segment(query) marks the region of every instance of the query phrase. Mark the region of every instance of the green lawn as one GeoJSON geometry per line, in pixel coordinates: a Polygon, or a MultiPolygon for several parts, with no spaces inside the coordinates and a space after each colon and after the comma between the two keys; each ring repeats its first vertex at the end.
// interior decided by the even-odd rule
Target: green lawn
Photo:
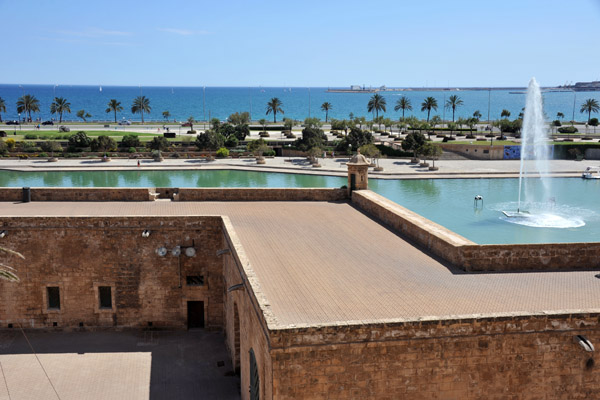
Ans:
{"type": "MultiPolygon", "coordinates": [[[[12,138],[17,141],[30,140],[25,138],[25,135],[30,134],[36,135],[38,139],[31,139],[32,141],[39,140],[66,140],[65,137],[79,132],[74,130],[70,132],[54,132],[30,130],[17,131],[17,135],[13,135],[12,132],[7,132],[8,135],[6,139],[12,138]]],[[[133,135],[139,137],[141,141],[151,141],[153,137],[160,136],[156,134],[135,132],[95,131],[84,131],[90,137],[95,137],[103,135],[111,137],[116,141],[120,141],[125,136],[133,135]]],[[[181,137],[174,139],[167,139],[170,140],[181,140],[181,137]]],[[[193,135],[189,135],[188,136],[193,137],[193,135]]]]}

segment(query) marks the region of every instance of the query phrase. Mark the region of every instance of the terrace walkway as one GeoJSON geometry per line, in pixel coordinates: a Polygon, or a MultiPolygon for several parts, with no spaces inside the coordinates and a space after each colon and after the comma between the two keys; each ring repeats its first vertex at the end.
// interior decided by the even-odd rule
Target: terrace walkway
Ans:
{"type": "Polygon", "coordinates": [[[600,282],[593,271],[467,274],[447,266],[425,253],[347,203],[306,202],[160,202],[73,202],[0,203],[0,216],[147,216],[151,215],[174,216],[227,215],[240,239],[275,317],[271,328],[411,320],[426,318],[440,318],[596,311],[600,310],[600,282]]]}

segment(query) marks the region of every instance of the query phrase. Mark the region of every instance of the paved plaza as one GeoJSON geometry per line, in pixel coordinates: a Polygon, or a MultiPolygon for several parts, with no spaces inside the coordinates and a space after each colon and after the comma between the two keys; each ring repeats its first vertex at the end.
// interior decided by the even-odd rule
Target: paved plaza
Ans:
{"type": "Polygon", "coordinates": [[[232,373],[232,366],[224,346],[223,334],[199,330],[184,332],[141,331],[107,332],[25,332],[37,356],[32,351],[20,329],[0,331],[0,400],[58,399],[63,400],[107,400],[124,399],[133,400],[186,399],[190,398],[222,400],[239,398],[239,378],[232,373]]]}
{"type": "MultiPolygon", "coordinates": [[[[218,159],[210,162],[200,159],[166,159],[162,162],[155,162],[149,159],[141,159],[139,168],[137,159],[114,159],[109,162],[103,162],[99,159],[61,159],[57,162],[50,163],[43,159],[13,160],[0,160],[0,169],[29,171],[78,170],[153,170],[176,169],[226,169],[328,175],[347,177],[347,167],[348,157],[319,158],[320,168],[315,168],[303,157],[275,157],[266,159],[266,165],[257,165],[254,158],[232,159],[218,159]]],[[[520,160],[436,160],[435,165],[439,167],[439,171],[429,171],[427,167],[411,164],[409,159],[380,159],[378,164],[385,169],[381,172],[369,171],[369,178],[396,179],[405,179],[479,177],[519,177],[520,160]]],[[[567,160],[549,160],[550,173],[556,176],[580,176],[587,166],[600,166],[600,160],[581,161],[567,160]]]]}

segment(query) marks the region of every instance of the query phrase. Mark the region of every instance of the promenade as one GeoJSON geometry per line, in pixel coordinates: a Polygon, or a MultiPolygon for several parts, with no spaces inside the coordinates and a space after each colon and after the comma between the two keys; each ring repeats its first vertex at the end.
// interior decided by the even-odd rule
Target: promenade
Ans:
{"type": "MultiPolygon", "coordinates": [[[[99,159],[61,159],[57,162],[50,163],[45,159],[10,160],[0,159],[0,170],[39,171],[138,170],[201,169],[205,170],[222,169],[325,175],[336,176],[347,176],[347,157],[319,158],[320,168],[315,168],[303,157],[275,157],[266,159],[266,165],[257,165],[254,158],[232,159],[217,159],[211,162],[199,159],[166,159],[162,162],[156,162],[150,159],[140,159],[140,167],[137,159],[113,159],[107,163],[99,159]]],[[[411,164],[409,159],[380,159],[379,164],[384,170],[380,172],[369,170],[369,177],[374,179],[470,178],[487,177],[518,177],[520,166],[520,160],[441,160],[434,162],[439,171],[429,171],[427,167],[411,164]]],[[[600,160],[583,161],[565,160],[549,160],[550,175],[558,177],[580,176],[587,166],[600,166],[600,160]]]]}

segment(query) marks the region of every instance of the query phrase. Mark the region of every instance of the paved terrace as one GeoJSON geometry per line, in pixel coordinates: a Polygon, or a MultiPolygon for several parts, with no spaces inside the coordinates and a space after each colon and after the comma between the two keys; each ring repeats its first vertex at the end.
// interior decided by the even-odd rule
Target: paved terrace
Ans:
{"type": "Polygon", "coordinates": [[[600,309],[600,279],[594,278],[595,272],[566,272],[465,274],[453,269],[424,253],[347,203],[305,202],[157,202],[60,203],[56,202],[0,203],[0,215],[21,216],[51,215],[68,216],[228,215],[254,269],[263,291],[271,306],[275,321],[271,328],[339,323],[398,321],[403,319],[442,318],[476,315],[550,313],[600,309]]]}
{"type": "MultiPolygon", "coordinates": [[[[54,163],[48,163],[46,159],[10,160],[0,160],[0,170],[4,169],[24,171],[46,171],[133,170],[198,169],[204,170],[217,169],[227,169],[324,175],[347,176],[347,157],[319,159],[322,168],[313,168],[304,157],[276,157],[268,158],[266,165],[257,165],[255,159],[219,159],[210,162],[199,159],[166,159],[162,162],[155,162],[149,159],[140,159],[141,166],[137,167],[137,159],[114,159],[109,162],[103,162],[99,159],[62,159],[54,163]]],[[[434,163],[440,170],[434,172],[414,164],[410,164],[409,159],[380,159],[379,164],[384,168],[384,172],[369,171],[369,178],[394,179],[452,178],[507,177],[519,177],[520,160],[439,160],[434,163]]],[[[554,176],[580,176],[587,166],[600,166],[600,160],[579,161],[567,160],[549,160],[549,171],[554,176]]]]}

